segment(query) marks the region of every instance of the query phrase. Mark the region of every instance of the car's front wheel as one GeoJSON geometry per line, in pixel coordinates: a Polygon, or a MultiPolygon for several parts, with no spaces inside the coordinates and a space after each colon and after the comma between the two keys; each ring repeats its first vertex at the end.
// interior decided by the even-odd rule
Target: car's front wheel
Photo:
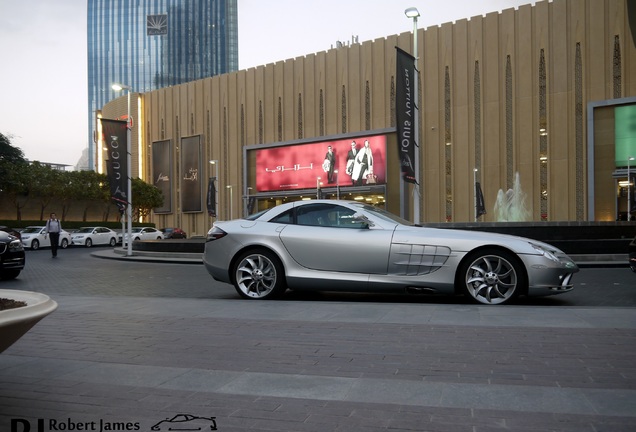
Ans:
{"type": "Polygon", "coordinates": [[[69,244],[67,239],[62,239],[61,244],[62,245],[60,245],[62,249],[66,249],[68,247],[68,243],[69,244]]]}
{"type": "Polygon", "coordinates": [[[484,304],[490,305],[503,304],[508,302],[524,291],[526,278],[522,265],[514,254],[501,250],[491,249],[478,251],[469,256],[461,267],[459,275],[464,290],[474,301],[484,304]]]}
{"type": "Polygon", "coordinates": [[[281,262],[275,254],[267,250],[260,249],[246,252],[239,257],[233,269],[233,278],[235,287],[237,291],[243,298],[254,299],[271,299],[279,296],[285,291],[284,276],[284,271],[281,262]]]}
{"type": "Polygon", "coordinates": [[[117,242],[116,238],[112,237],[114,238],[111,238],[109,243],[111,247],[115,247],[117,243],[117,242]]]}
{"type": "Polygon", "coordinates": [[[34,239],[31,244],[31,249],[34,250],[38,250],[40,246],[39,241],[34,239]]]}
{"type": "Polygon", "coordinates": [[[88,248],[92,247],[93,243],[91,239],[89,238],[87,238],[85,242],[85,246],[88,248]]]}

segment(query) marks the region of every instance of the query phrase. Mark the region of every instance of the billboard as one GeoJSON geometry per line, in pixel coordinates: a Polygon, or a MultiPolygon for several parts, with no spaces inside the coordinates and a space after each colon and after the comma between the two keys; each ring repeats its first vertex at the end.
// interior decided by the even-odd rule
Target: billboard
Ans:
{"type": "MultiPolygon", "coordinates": [[[[615,167],[624,167],[628,165],[628,159],[632,157],[636,158],[636,104],[631,105],[617,106],[614,111],[615,117],[615,167]]],[[[632,160],[629,164],[633,167],[636,164],[632,160]]]]}
{"type": "Polygon", "coordinates": [[[372,135],[369,136],[285,146],[256,150],[256,174],[255,183],[257,192],[305,189],[315,189],[320,181],[322,187],[349,186],[358,186],[386,183],[386,135],[372,135]]]}
{"type": "Polygon", "coordinates": [[[161,192],[164,198],[163,206],[154,208],[154,213],[168,213],[172,212],[172,190],[173,184],[171,140],[152,142],[152,173],[153,183],[161,192]]]}

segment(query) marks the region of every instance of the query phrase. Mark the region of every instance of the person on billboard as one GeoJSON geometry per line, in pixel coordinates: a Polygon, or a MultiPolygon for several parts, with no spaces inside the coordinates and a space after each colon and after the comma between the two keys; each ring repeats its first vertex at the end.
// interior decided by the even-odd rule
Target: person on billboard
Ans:
{"type": "Polygon", "coordinates": [[[334,181],[335,159],[335,155],[331,145],[329,145],[323,164],[323,171],[328,174],[328,183],[333,183],[334,181]]]}
{"type": "Polygon", "coordinates": [[[369,141],[365,139],[364,147],[359,151],[355,157],[353,170],[352,175],[352,180],[354,183],[354,185],[362,185],[363,180],[366,180],[369,175],[373,175],[373,157],[369,141]]]}
{"type": "MultiPolygon", "coordinates": [[[[346,170],[347,175],[353,176],[353,171],[355,163],[355,157],[358,151],[357,150],[357,145],[355,141],[352,141],[351,145],[351,149],[349,150],[347,155],[346,170]]],[[[352,183],[353,184],[355,184],[355,181],[352,176],[352,183]]]]}

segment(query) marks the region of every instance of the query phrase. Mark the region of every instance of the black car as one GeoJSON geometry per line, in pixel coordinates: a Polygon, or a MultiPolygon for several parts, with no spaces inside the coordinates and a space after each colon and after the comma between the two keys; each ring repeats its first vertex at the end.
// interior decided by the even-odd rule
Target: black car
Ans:
{"type": "Polygon", "coordinates": [[[632,271],[636,273],[636,236],[629,245],[628,251],[629,253],[629,265],[632,271]]]}
{"type": "Polygon", "coordinates": [[[6,232],[0,230],[0,279],[6,280],[16,278],[25,266],[25,254],[23,246],[21,242],[17,237],[13,236],[6,232]]]}
{"type": "Polygon", "coordinates": [[[12,228],[5,226],[0,226],[0,231],[3,231],[8,233],[18,238],[19,240],[21,237],[21,236],[20,232],[12,228]]]}

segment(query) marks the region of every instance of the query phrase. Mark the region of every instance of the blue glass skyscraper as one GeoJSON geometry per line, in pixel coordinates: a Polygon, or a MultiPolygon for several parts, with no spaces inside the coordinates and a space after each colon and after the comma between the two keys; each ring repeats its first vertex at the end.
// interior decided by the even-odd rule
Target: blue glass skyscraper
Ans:
{"type": "Polygon", "coordinates": [[[120,83],[131,87],[133,92],[146,92],[165,87],[238,70],[238,35],[237,0],[88,0],[87,16],[88,46],[88,81],[89,169],[95,169],[94,126],[95,112],[111,100],[122,95],[111,89],[112,83],[120,83]]]}

